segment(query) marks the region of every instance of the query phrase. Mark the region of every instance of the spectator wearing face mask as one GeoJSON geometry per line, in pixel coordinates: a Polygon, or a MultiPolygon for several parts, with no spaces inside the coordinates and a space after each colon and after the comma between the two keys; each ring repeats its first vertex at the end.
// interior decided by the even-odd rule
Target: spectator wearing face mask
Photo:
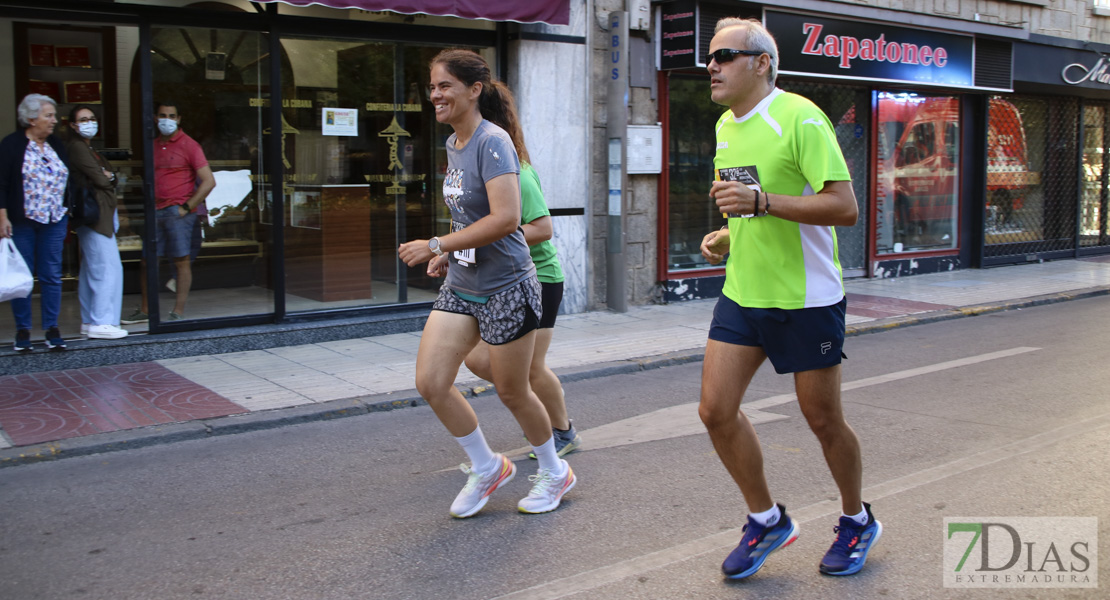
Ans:
{"type": "MultiPolygon", "coordinates": [[[[154,105],[159,135],[154,144],[154,183],[156,202],[156,224],[155,243],[157,247],[157,257],[169,257],[176,270],[176,302],[167,320],[174,321],[184,318],[185,307],[192,281],[190,254],[193,233],[198,216],[196,211],[216,185],[212,171],[199,144],[180,129],[181,116],[175,103],[164,101],[154,105]]],[[[149,320],[148,286],[144,253],[141,269],[141,306],[132,314],[121,321],[125,324],[145,323],[149,320]]]]}
{"type": "Polygon", "coordinates": [[[119,339],[127,336],[129,332],[119,327],[122,307],[123,269],[115,234],[118,229],[117,200],[115,191],[116,177],[108,161],[92,147],[91,141],[98,133],[99,121],[91,106],[79,105],[72,109],[69,116],[70,138],[67,147],[70,159],[72,186],[76,189],[93,189],[99,209],[99,216],[97,222],[81,224],[76,230],[81,251],[81,261],[78,293],[82,319],[81,334],[93,339],[119,339]]]}

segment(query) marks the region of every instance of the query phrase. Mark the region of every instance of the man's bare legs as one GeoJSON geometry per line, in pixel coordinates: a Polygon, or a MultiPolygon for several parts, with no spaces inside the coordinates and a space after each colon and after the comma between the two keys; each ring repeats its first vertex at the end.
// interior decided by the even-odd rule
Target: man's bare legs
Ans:
{"type": "MultiPolygon", "coordinates": [[[[741,490],[751,513],[758,513],[772,508],[773,502],[763,471],[763,459],[757,434],[747,417],[740,411],[741,402],[752,377],[765,358],[762,348],[729,344],[709,339],[703,366],[702,389],[699,414],[709,433],[720,459],[741,490]]],[[[795,383],[800,407],[810,427],[820,442],[828,465],[841,495],[844,514],[854,515],[861,510],[862,465],[858,438],[844,419],[840,399],[841,370],[838,366],[795,373],[795,383]]]]}
{"type": "MultiPolygon", "coordinates": [[[[188,255],[181,257],[176,257],[172,259],[177,271],[177,283],[174,313],[183,316],[185,307],[192,281],[191,264],[188,255]]],[[[140,262],[141,312],[149,314],[148,285],[145,257],[140,262]]]]}
{"type": "Polygon", "coordinates": [[[708,432],[720,459],[740,489],[751,513],[759,513],[774,507],[765,477],[760,442],[752,424],[740,410],[740,405],[750,381],[766,356],[762,348],[730,344],[710,339],[707,343],[704,361],[699,415],[708,432]]]}
{"type": "Polygon", "coordinates": [[[173,262],[177,272],[176,295],[174,312],[179,315],[184,315],[185,306],[192,283],[191,264],[189,255],[173,258],[173,262]]]}
{"type": "Polygon", "coordinates": [[[860,446],[857,436],[844,419],[841,402],[841,366],[837,365],[828,368],[795,373],[795,384],[800,407],[810,427],[820,442],[826,461],[841,495],[843,512],[847,515],[855,515],[862,510],[861,488],[862,482],[862,466],[860,446]]]}

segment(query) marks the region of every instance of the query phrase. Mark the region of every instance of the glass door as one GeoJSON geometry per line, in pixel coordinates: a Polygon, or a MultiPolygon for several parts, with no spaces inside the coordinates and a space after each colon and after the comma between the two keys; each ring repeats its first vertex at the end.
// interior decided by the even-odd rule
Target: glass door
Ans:
{"type": "MultiPolygon", "coordinates": [[[[171,219],[163,219],[156,228],[160,256],[157,281],[148,282],[148,294],[159,293],[160,322],[166,322],[171,311],[184,300],[185,320],[273,313],[274,293],[271,283],[272,243],[261,201],[264,196],[270,86],[269,40],[264,33],[224,29],[158,26],[151,28],[151,77],[156,115],[143,115],[141,108],[140,61],[136,58],[131,68],[130,128],[132,148],[143,148],[144,119],[156,120],[157,113],[175,113],[178,121],[177,131],[167,136],[154,127],[155,195],[164,194],[173,187],[172,197],[154,199],[157,205],[181,203],[190,190],[168,185],[171,181],[191,189],[204,180],[204,168],[209,169],[216,186],[197,207],[195,220],[188,218],[188,233],[171,219]],[[186,236],[192,284],[185,290],[173,259],[181,252],[181,236],[186,236]]],[[[144,210],[142,152],[129,161],[128,182],[120,198],[121,212],[120,248],[125,264],[125,313],[140,303],[140,259],[146,219],[155,217],[144,210]]]]}

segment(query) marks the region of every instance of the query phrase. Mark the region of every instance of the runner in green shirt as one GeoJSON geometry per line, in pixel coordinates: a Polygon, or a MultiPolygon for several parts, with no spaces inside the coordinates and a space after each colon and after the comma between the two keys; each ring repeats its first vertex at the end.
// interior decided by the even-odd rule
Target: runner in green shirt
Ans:
{"type": "Polygon", "coordinates": [[[859,441],[842,414],[840,388],[846,305],[833,226],[854,226],[859,213],[848,172],[828,119],[811,101],[775,88],[778,59],[777,45],[758,19],[727,18],[718,22],[705,62],[710,75],[712,101],[730,108],[717,123],[716,179],[709,194],[719,211],[728,216],[727,226],[705,236],[700,250],[711,264],[719,264],[728,254],[725,287],[716,307],[705,352],[699,413],[719,456],[740,489],[750,510],[741,542],[721,566],[727,578],[741,579],[758,572],[768,555],[796,540],[798,524],[773,500],[764,473],[760,444],[754,426],[739,409],[748,385],[764,360],[768,358],[778,373],[793,373],[800,409],[818,438],[841,496],[842,508],[835,542],[820,563],[819,572],[832,576],[858,573],[883,529],[861,497],[862,470],[859,441]]]}
{"type": "MultiPolygon", "coordinates": [[[[535,346],[529,374],[529,379],[532,389],[546,408],[551,421],[557,454],[561,457],[581,447],[581,438],[567,414],[563,389],[556,375],[546,364],[546,355],[552,341],[556,319],[563,293],[564,277],[554,244],[550,241],[553,234],[550,212],[544,200],[538,176],[528,161],[529,157],[519,126],[514,129],[511,123],[500,124],[508,132],[521,159],[520,181],[522,204],[522,229],[536,269],[542,292],[542,314],[535,338],[535,346]]],[[[480,343],[466,358],[466,365],[472,372],[486,380],[492,381],[489,366],[488,344],[480,343]]]]}

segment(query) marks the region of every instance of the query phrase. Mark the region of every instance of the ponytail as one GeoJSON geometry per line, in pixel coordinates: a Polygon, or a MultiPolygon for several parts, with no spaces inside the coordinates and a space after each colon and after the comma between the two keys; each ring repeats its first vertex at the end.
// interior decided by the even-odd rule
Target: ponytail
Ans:
{"type": "Polygon", "coordinates": [[[530,163],[513,95],[506,85],[492,78],[489,66],[483,58],[473,51],[458,49],[449,49],[441,52],[432,59],[431,65],[440,64],[454,77],[469,87],[478,82],[482,84],[482,90],[478,100],[478,107],[482,117],[500,127],[508,133],[513,143],[520,161],[530,163]]]}
{"type": "Polygon", "coordinates": [[[494,80],[490,87],[483,86],[483,90],[479,100],[479,107],[483,117],[505,130],[511,138],[520,161],[524,163],[531,163],[530,158],[524,141],[524,137],[517,113],[514,96],[509,88],[500,81],[494,80]]]}

